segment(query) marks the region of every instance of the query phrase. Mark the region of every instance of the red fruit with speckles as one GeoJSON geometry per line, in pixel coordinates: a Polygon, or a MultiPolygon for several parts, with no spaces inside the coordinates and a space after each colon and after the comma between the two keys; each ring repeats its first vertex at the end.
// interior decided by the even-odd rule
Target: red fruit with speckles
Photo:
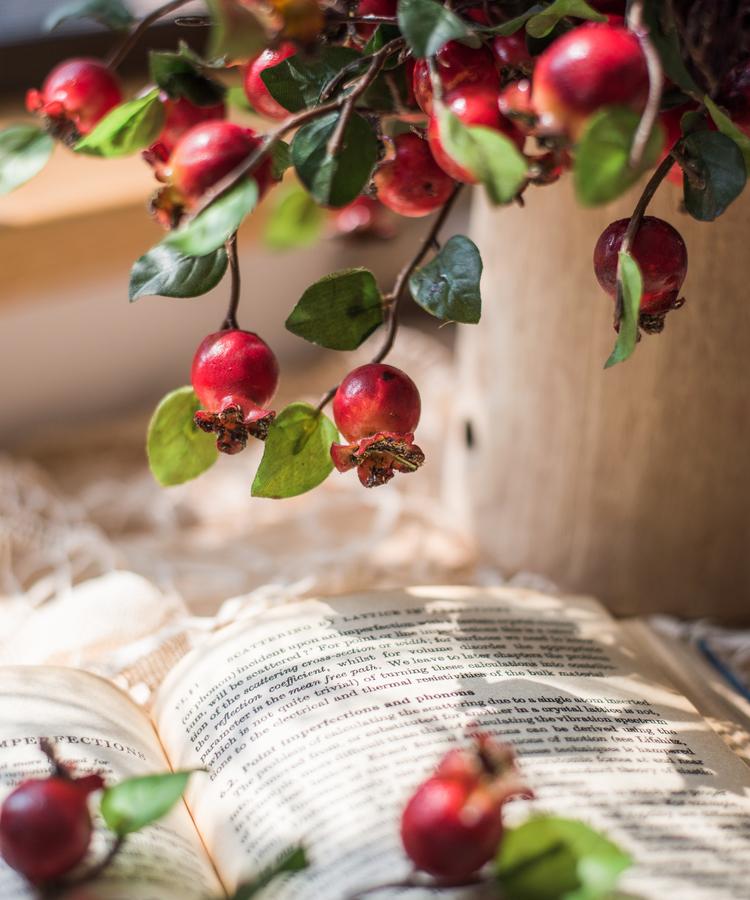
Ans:
{"type": "MultiPolygon", "coordinates": [[[[678,296],[687,272],[687,249],[679,232],[668,223],[656,217],[645,216],[637,233],[631,249],[631,254],[639,265],[643,279],[643,293],[640,309],[643,315],[661,317],[678,303],[678,296]]],[[[616,281],[618,254],[629,220],[623,219],[614,222],[604,231],[597,242],[594,252],[594,268],[599,285],[612,297],[616,296],[616,281]]]]}
{"type": "Polygon", "coordinates": [[[246,67],[244,79],[244,91],[252,107],[260,114],[269,118],[281,120],[288,116],[289,112],[272,97],[261,76],[265,70],[277,65],[297,52],[295,45],[286,41],[277,48],[265,50],[246,67]]]}
{"type": "Polygon", "coordinates": [[[264,439],[275,413],[265,408],[270,403],[277,389],[279,374],[278,364],[275,356],[267,344],[257,334],[238,329],[229,329],[208,335],[200,344],[193,359],[191,374],[192,385],[203,408],[195,414],[195,423],[205,431],[217,433],[217,448],[222,452],[233,454],[245,448],[249,435],[264,439]]]}
{"type": "Polygon", "coordinates": [[[7,864],[35,884],[41,884],[60,878],[78,865],[86,854],[92,837],[92,824],[88,806],[88,795],[103,787],[103,781],[97,774],[78,779],[55,777],[25,781],[7,796],[0,811],[0,854],[7,864]]]}
{"type": "Polygon", "coordinates": [[[343,472],[356,467],[363,486],[371,487],[383,484],[392,478],[395,472],[414,472],[424,461],[424,454],[413,442],[413,433],[419,421],[421,408],[420,396],[415,384],[403,371],[390,365],[373,363],[361,366],[349,373],[339,386],[333,400],[333,414],[337,427],[349,444],[332,444],[331,455],[336,468],[343,472]]]}
{"type": "MultiPolygon", "coordinates": [[[[474,49],[454,41],[450,41],[439,50],[434,59],[444,93],[451,91],[459,87],[482,86],[499,90],[499,78],[492,53],[485,47],[474,49]]],[[[413,74],[413,84],[415,99],[420,108],[428,115],[432,114],[433,94],[428,60],[420,59],[415,62],[413,74]]]]}
{"type": "Polygon", "coordinates": [[[122,102],[122,92],[117,78],[104,63],[95,59],[77,58],[65,61],[54,68],[47,76],[41,90],[31,89],[26,94],[26,106],[30,112],[39,114],[49,119],[52,132],[65,139],[76,140],[78,136],[87,134],[111,109],[122,102]]]}
{"type": "Polygon", "coordinates": [[[426,215],[443,205],[451,195],[455,183],[435,161],[427,141],[410,132],[397,135],[394,140],[394,156],[379,167],[374,176],[374,181],[380,201],[387,207],[402,216],[415,217],[426,215]]]}
{"type": "Polygon", "coordinates": [[[574,139],[578,139],[590,115],[606,105],[625,105],[639,111],[645,106],[648,90],[648,73],[645,59],[637,37],[627,29],[606,24],[589,24],[575,28],[552,43],[539,58],[535,67],[532,100],[539,118],[540,128],[549,133],[565,133],[574,139]]]}
{"type": "MultiPolygon", "coordinates": [[[[244,160],[260,146],[261,139],[253,130],[225,120],[204,122],[193,127],[180,138],[170,159],[171,183],[186,199],[188,203],[194,202],[207,190],[244,160]]],[[[265,159],[251,175],[256,179],[261,197],[273,181],[270,159],[265,159]]]]}
{"type": "MultiPolygon", "coordinates": [[[[398,0],[360,0],[357,9],[357,16],[374,16],[391,18],[396,16],[397,12],[398,0]]],[[[357,33],[365,40],[369,40],[377,26],[360,23],[356,27],[357,33]]]]}
{"type": "MultiPolygon", "coordinates": [[[[525,137],[513,124],[500,113],[498,91],[480,87],[455,90],[444,97],[445,105],[467,126],[483,126],[500,132],[513,141],[520,150],[524,147],[525,137]]],[[[431,151],[438,165],[452,178],[465,183],[476,184],[477,180],[468,170],[459,164],[445,151],[441,140],[439,119],[433,116],[429,122],[427,134],[431,151]]]]}
{"type": "Polygon", "coordinates": [[[492,51],[499,69],[508,71],[521,70],[528,73],[533,66],[533,60],[526,43],[525,32],[522,30],[511,35],[505,36],[498,35],[493,39],[492,51]]]}

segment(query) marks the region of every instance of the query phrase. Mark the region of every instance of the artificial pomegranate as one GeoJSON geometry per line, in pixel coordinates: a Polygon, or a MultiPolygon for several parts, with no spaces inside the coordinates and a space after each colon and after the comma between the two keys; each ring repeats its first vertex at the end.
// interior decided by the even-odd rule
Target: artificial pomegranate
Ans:
{"type": "MultiPolygon", "coordinates": [[[[260,146],[261,139],[254,130],[225,120],[205,121],[193,127],[179,139],[169,162],[170,180],[173,187],[184,197],[188,204],[196,201],[205,191],[230,172],[260,146]]],[[[273,179],[271,161],[267,157],[250,175],[256,179],[261,197],[267,191],[273,179]]]]}
{"type": "Polygon", "coordinates": [[[521,780],[512,748],[486,735],[477,735],[473,748],[452,750],[444,757],[434,774],[421,785],[412,796],[404,810],[401,822],[401,837],[406,852],[416,867],[448,883],[462,881],[479,870],[496,855],[503,833],[503,805],[514,797],[531,797],[531,793],[521,780]]]}
{"type": "Polygon", "coordinates": [[[69,143],[75,143],[81,136],[86,134],[114,107],[121,103],[123,98],[119,82],[111,70],[102,61],[85,58],[74,58],[59,64],[47,75],[41,90],[31,89],[26,94],[26,105],[29,112],[41,115],[47,120],[50,133],[69,143]]]}
{"type": "Polygon", "coordinates": [[[7,864],[35,884],[43,884],[60,878],[77,866],[83,859],[89,847],[92,834],[92,824],[88,806],[89,795],[105,786],[102,778],[97,775],[76,778],[57,775],[42,779],[31,779],[23,782],[7,796],[0,810],[0,854],[7,864]]]}
{"type": "Polygon", "coordinates": [[[394,155],[380,166],[373,177],[379,200],[387,207],[402,216],[417,217],[426,215],[442,206],[452,194],[455,183],[435,161],[427,141],[412,132],[397,135],[393,141],[394,155]]]}
{"type": "MultiPolygon", "coordinates": [[[[656,217],[645,216],[635,237],[630,252],[638,264],[643,278],[643,293],[640,306],[641,326],[648,331],[660,331],[663,327],[664,317],[668,311],[682,305],[679,293],[687,272],[687,249],[679,232],[670,224],[656,217]]],[[[600,286],[612,297],[616,297],[618,255],[629,220],[623,219],[614,222],[606,228],[597,242],[594,252],[594,270],[600,286]]]]}
{"type": "Polygon", "coordinates": [[[539,57],[534,72],[532,102],[539,118],[539,128],[546,133],[566,134],[574,140],[578,139],[589,117],[604,106],[624,105],[641,112],[647,99],[649,79],[646,62],[637,37],[625,28],[606,24],[591,23],[573,29],[553,42],[539,57]]]}
{"type": "Polygon", "coordinates": [[[518,130],[525,134],[530,132],[536,121],[536,116],[531,101],[531,94],[532,88],[530,79],[521,79],[509,83],[501,90],[498,100],[498,107],[502,115],[506,117],[518,130]]]}
{"type": "Polygon", "coordinates": [[[261,76],[263,71],[277,65],[297,52],[294,44],[290,42],[284,42],[277,48],[268,48],[248,64],[244,78],[244,91],[252,107],[260,114],[269,118],[282,120],[288,116],[289,112],[272,97],[261,76]]]}
{"type": "MultiPolygon", "coordinates": [[[[500,112],[498,90],[479,86],[458,89],[445,95],[444,100],[447,107],[467,126],[480,126],[499,131],[514,142],[520,151],[523,147],[525,140],[524,135],[507,119],[500,112]]],[[[430,119],[427,132],[429,145],[436,162],[449,175],[458,181],[475,185],[477,181],[473,174],[453,159],[444,148],[440,134],[440,123],[438,117],[434,116],[430,119]]]]}
{"type": "MultiPolygon", "coordinates": [[[[485,47],[474,49],[455,41],[449,41],[433,57],[444,93],[460,87],[481,86],[498,91],[500,86],[499,79],[492,53],[485,47]]],[[[413,73],[413,88],[416,101],[420,108],[428,115],[432,114],[433,93],[428,60],[420,59],[415,62],[413,73]]]]}
{"type": "Polygon", "coordinates": [[[196,412],[194,419],[196,425],[206,432],[217,433],[217,448],[223,453],[234,454],[244,449],[250,436],[264,440],[275,413],[265,408],[270,403],[277,389],[279,373],[276,357],[266,343],[254,333],[234,328],[210,334],[201,342],[194,356],[191,372],[191,382],[200,402],[204,408],[196,412]]]}
{"type": "MultiPolygon", "coordinates": [[[[360,0],[357,6],[357,16],[373,16],[394,18],[397,12],[398,0],[360,0]]],[[[366,41],[372,36],[377,26],[364,23],[358,23],[356,29],[359,36],[366,41]]]]}
{"type": "Polygon", "coordinates": [[[522,30],[511,35],[495,37],[492,44],[492,50],[497,66],[506,76],[519,71],[526,73],[530,72],[533,67],[533,58],[528,49],[524,31],[522,30]]]}
{"type": "Polygon", "coordinates": [[[333,414],[336,425],[348,444],[333,443],[331,453],[335,467],[342,473],[356,467],[361,483],[366,487],[378,486],[390,480],[396,472],[413,472],[424,463],[424,453],[414,442],[414,431],[419,423],[421,404],[418,388],[406,373],[395,367],[380,363],[362,365],[349,373],[339,386],[333,400],[333,414]]]}
{"type": "Polygon", "coordinates": [[[224,102],[207,106],[199,106],[184,97],[173,99],[162,93],[160,98],[164,107],[165,115],[164,126],[156,141],[147,149],[142,152],[142,156],[155,170],[158,180],[167,180],[166,164],[178,141],[190,128],[205,121],[224,119],[226,110],[224,102]]]}

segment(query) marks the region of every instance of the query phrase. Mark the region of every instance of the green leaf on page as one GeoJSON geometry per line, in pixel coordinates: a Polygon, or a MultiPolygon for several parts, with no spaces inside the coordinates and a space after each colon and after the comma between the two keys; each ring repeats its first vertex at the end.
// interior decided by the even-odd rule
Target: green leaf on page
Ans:
{"type": "Polygon", "coordinates": [[[105,789],[101,798],[100,811],[109,829],[119,836],[124,836],[140,830],[167,815],[181,798],[193,771],[177,771],[131,778],[105,789]]]}

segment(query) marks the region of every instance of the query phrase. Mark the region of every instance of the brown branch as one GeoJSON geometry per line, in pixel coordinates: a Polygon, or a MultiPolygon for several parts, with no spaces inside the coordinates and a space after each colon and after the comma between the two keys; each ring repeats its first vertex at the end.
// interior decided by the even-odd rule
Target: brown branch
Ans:
{"type": "Polygon", "coordinates": [[[225,318],[219,330],[238,329],[237,312],[240,299],[240,292],[241,282],[237,248],[237,234],[236,232],[226,241],[226,250],[229,263],[231,280],[230,301],[225,318]]]}
{"type": "Polygon", "coordinates": [[[118,47],[115,48],[107,61],[107,66],[114,71],[124,60],[136,44],[145,31],[159,19],[185,6],[191,0],[172,0],[154,10],[139,21],[118,47]]]}
{"type": "Polygon", "coordinates": [[[639,168],[659,114],[664,81],[664,74],[659,55],[650,39],[649,31],[643,22],[643,0],[634,0],[628,13],[627,23],[628,27],[638,40],[646,62],[649,81],[649,86],[647,102],[634,136],[630,153],[629,164],[631,168],[639,168]]]}
{"type": "MultiPolygon", "coordinates": [[[[357,82],[351,92],[347,95],[334,131],[327,145],[326,151],[328,156],[336,156],[340,152],[345,130],[351,118],[357,99],[362,96],[371,85],[382,69],[385,63],[388,54],[381,55],[375,54],[370,65],[364,74],[357,82]]],[[[397,39],[390,44],[399,44],[402,39],[397,39]]]]}

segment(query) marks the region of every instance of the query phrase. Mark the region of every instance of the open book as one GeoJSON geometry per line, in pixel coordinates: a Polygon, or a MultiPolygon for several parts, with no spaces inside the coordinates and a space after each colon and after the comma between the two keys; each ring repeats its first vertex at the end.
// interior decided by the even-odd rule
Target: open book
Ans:
{"type": "MultiPolygon", "coordinates": [[[[185,800],[166,820],[136,835],[97,888],[87,888],[86,897],[190,900],[227,893],[298,840],[306,843],[313,863],[308,870],[270,888],[265,896],[283,900],[337,900],[358,888],[409,874],[398,836],[399,813],[413,788],[428,774],[446,748],[478,726],[515,743],[538,809],[586,820],[631,852],[636,862],[621,884],[631,898],[747,898],[750,863],[750,768],[732,752],[674,683],[655,655],[662,652],[642,631],[620,626],[594,601],[564,601],[517,589],[417,588],[406,591],[311,601],[282,606],[225,629],[183,659],[160,689],[151,719],[114,685],[76,670],[37,667],[0,669],[0,796],[22,777],[48,771],[36,743],[42,735],[56,742],[60,756],[85,769],[102,770],[113,779],[167,769],[206,766],[210,773],[194,775],[185,800]]],[[[0,898],[26,898],[24,883],[6,868],[0,868],[0,898]]],[[[529,811],[526,800],[509,805],[508,816],[521,817],[529,811]]],[[[451,896],[474,897],[468,888],[451,896]]]]}

